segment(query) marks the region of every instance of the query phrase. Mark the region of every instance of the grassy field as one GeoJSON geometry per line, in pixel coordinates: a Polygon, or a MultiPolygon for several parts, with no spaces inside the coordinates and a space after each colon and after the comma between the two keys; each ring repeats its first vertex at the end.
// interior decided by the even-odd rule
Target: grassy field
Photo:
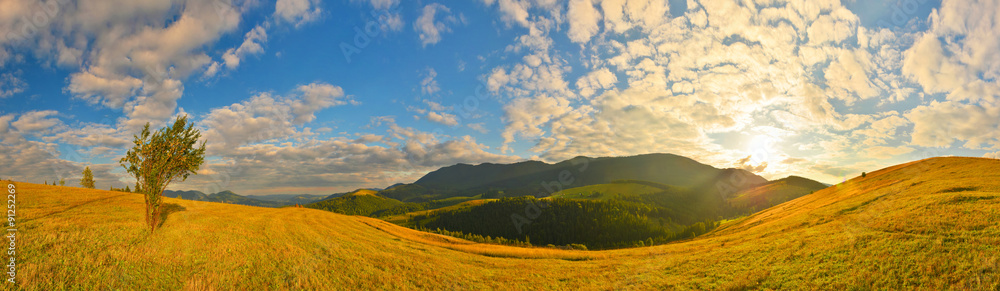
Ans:
{"type": "Polygon", "coordinates": [[[692,240],[650,247],[604,251],[578,251],[486,245],[411,230],[380,220],[302,208],[273,209],[165,198],[172,210],[162,228],[150,234],[143,224],[141,196],[134,194],[22,183],[15,183],[18,193],[18,287],[28,290],[81,289],[183,289],[187,290],[376,289],[698,289],[744,290],[749,289],[832,289],[865,290],[884,288],[938,290],[951,289],[998,290],[1000,282],[1000,160],[973,158],[936,158],[882,169],[728,223],[710,233],[692,240]]]}

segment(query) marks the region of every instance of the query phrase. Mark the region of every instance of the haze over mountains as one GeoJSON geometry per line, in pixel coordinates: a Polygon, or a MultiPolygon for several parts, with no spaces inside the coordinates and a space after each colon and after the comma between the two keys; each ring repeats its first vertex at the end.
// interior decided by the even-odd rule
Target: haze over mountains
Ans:
{"type": "Polygon", "coordinates": [[[189,200],[212,202],[217,202],[242,205],[266,207],[280,207],[299,204],[306,204],[330,197],[325,195],[297,194],[280,194],[253,196],[243,196],[228,190],[210,194],[206,194],[200,191],[191,190],[187,191],[164,190],[162,195],[166,197],[179,198],[189,200]]]}

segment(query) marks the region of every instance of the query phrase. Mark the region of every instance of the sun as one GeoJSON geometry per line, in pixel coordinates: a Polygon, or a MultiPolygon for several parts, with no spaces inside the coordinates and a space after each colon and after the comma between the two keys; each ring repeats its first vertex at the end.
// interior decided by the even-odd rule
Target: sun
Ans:
{"type": "Polygon", "coordinates": [[[775,156],[775,145],[779,143],[780,139],[776,137],[768,135],[757,135],[751,139],[747,146],[746,152],[750,155],[750,165],[757,166],[767,163],[771,163],[775,156]]]}

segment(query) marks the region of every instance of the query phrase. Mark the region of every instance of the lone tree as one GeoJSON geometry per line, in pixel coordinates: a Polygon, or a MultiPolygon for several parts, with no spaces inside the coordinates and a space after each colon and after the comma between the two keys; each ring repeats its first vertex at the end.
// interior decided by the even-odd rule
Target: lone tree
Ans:
{"type": "Polygon", "coordinates": [[[89,167],[85,167],[85,170],[81,173],[83,174],[83,178],[81,179],[80,184],[85,188],[94,189],[95,187],[95,183],[92,172],[89,167]]]}
{"type": "Polygon", "coordinates": [[[200,132],[187,123],[187,116],[178,117],[172,126],[163,128],[154,133],[149,132],[150,123],[146,124],[140,135],[134,136],[134,145],[119,162],[126,171],[137,179],[135,192],[144,194],[146,206],[145,219],[152,233],[160,222],[160,205],[162,191],[173,181],[184,181],[191,174],[195,174],[204,160],[205,146],[203,141],[199,147],[194,147],[201,136],[200,132]]]}
{"type": "Polygon", "coordinates": [[[861,177],[864,178],[866,177],[866,173],[864,172],[862,172],[861,177]]]}

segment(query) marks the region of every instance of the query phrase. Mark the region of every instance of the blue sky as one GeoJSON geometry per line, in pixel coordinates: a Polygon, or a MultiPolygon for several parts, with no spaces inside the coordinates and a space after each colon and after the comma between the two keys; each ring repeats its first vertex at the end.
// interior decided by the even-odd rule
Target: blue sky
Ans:
{"type": "Polygon", "coordinates": [[[511,162],[532,159],[556,162],[576,156],[618,156],[662,152],[684,155],[714,166],[747,168],[771,180],[795,174],[830,183],[890,165],[928,157],[950,155],[985,157],[1000,156],[1000,49],[997,1],[845,1],[486,0],[482,1],[310,0],[40,1],[0,0],[0,176],[32,182],[66,179],[75,186],[85,165],[94,169],[99,189],[135,183],[116,163],[143,124],[164,125],[178,115],[187,114],[204,134],[209,157],[199,174],[169,187],[214,192],[228,189],[243,194],[306,193],[323,194],[413,181],[428,171],[456,163],[511,162]]]}

